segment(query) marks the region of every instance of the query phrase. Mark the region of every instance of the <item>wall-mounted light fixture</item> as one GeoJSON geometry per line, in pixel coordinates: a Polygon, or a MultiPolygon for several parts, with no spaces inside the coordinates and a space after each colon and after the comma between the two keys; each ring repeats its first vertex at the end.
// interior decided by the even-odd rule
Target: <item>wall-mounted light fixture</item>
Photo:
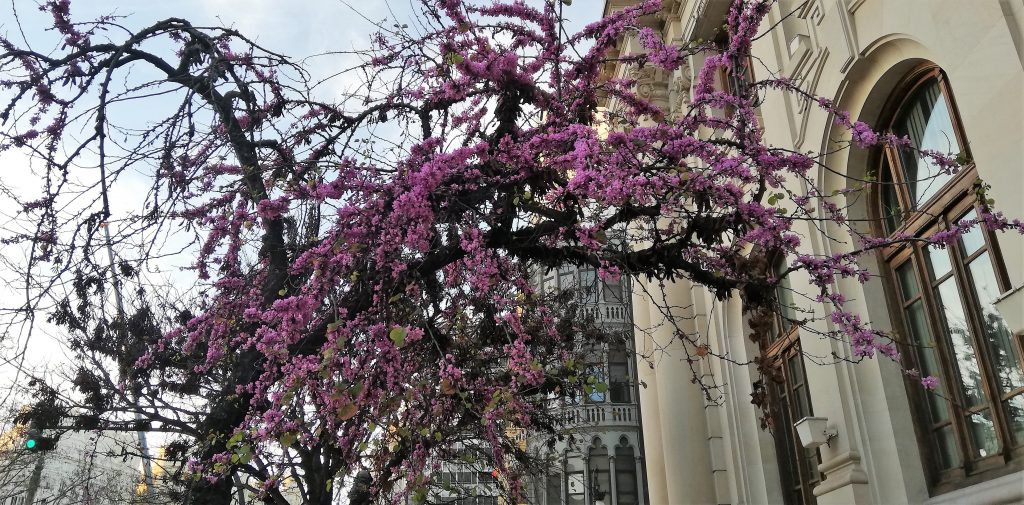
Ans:
{"type": "Polygon", "coordinates": [[[835,428],[829,429],[827,417],[805,417],[794,424],[803,447],[810,449],[816,448],[823,444],[829,445],[833,438],[837,437],[838,433],[835,428]]]}

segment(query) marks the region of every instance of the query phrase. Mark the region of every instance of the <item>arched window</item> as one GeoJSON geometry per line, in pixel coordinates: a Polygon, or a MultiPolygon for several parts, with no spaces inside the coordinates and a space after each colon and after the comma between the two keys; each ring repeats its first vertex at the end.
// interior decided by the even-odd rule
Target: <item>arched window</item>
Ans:
{"type": "Polygon", "coordinates": [[[607,447],[602,444],[599,438],[595,437],[593,444],[589,451],[590,485],[590,494],[592,502],[596,502],[601,499],[605,504],[611,501],[606,499],[611,491],[611,479],[609,453],[607,447]]]}
{"type": "Polygon", "coordinates": [[[637,477],[634,449],[630,444],[628,439],[623,435],[615,449],[616,475],[615,474],[616,487],[616,501],[617,505],[639,505],[639,483],[637,477]]]}
{"type": "MultiPolygon", "coordinates": [[[[935,494],[981,479],[986,472],[1020,459],[1024,440],[1024,374],[1021,367],[1021,340],[1011,335],[992,302],[1009,288],[994,235],[981,227],[963,236],[954,247],[942,248],[911,242],[883,251],[889,274],[888,290],[897,334],[905,336],[904,365],[940,379],[935,391],[925,392],[917,381],[911,382],[910,393],[917,405],[915,423],[921,435],[923,459],[930,470],[935,494]]],[[[880,225],[878,232],[888,235],[899,233],[922,238],[976,215],[978,203],[973,188],[978,178],[974,165],[970,163],[956,175],[943,174],[934,163],[917,155],[914,151],[886,146],[877,153],[878,178],[875,207],[880,225]]],[[[932,64],[914,69],[893,94],[880,124],[898,135],[907,135],[918,148],[938,151],[968,161],[972,158],[945,74],[932,64]]]]}

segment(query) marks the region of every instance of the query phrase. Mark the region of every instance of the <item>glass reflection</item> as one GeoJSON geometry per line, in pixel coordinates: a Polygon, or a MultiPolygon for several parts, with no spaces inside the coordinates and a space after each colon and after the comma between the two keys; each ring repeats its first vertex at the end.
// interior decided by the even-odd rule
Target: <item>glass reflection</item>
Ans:
{"type": "Polygon", "coordinates": [[[942,248],[934,244],[929,246],[925,251],[927,255],[929,268],[933,279],[937,279],[942,277],[947,274],[952,270],[949,252],[942,248]]]}
{"type": "MultiPolygon", "coordinates": [[[[933,150],[943,153],[955,155],[961,151],[954,130],[949,110],[943,97],[937,80],[932,79],[915,92],[901,111],[894,128],[896,135],[909,137],[913,145],[923,150],[933,150]]],[[[941,173],[938,166],[930,159],[919,157],[916,151],[903,149],[900,154],[911,199],[916,204],[923,203],[937,193],[952,176],[941,173]]]]}
{"type": "Polygon", "coordinates": [[[948,425],[935,432],[935,438],[938,448],[939,462],[942,469],[954,468],[960,465],[959,453],[951,425],[948,425]]]}
{"type": "Polygon", "coordinates": [[[1002,317],[993,305],[999,294],[997,280],[987,251],[969,264],[969,269],[983,317],[982,324],[995,366],[1000,392],[1005,393],[1024,386],[1024,375],[1022,371],[1018,354],[1011,341],[1011,334],[1002,317]]]}
{"type": "Polygon", "coordinates": [[[902,225],[903,217],[902,210],[899,204],[897,193],[897,188],[893,179],[890,166],[887,159],[883,159],[883,164],[880,175],[880,180],[882,211],[882,218],[885,225],[885,230],[889,235],[902,225]]]}
{"type": "Polygon", "coordinates": [[[903,296],[903,300],[907,301],[915,297],[919,292],[918,283],[913,268],[913,264],[911,261],[907,261],[897,269],[897,275],[903,296]]]}
{"type": "Polygon", "coordinates": [[[1005,402],[1005,408],[1009,422],[1010,431],[1017,446],[1018,445],[1024,444],[1024,394],[1018,394],[1005,402]]]}
{"type": "MultiPolygon", "coordinates": [[[[922,300],[918,300],[906,309],[906,317],[913,341],[917,348],[917,354],[921,376],[934,376],[939,377],[943,375],[940,370],[935,348],[935,343],[928,328],[922,300]]],[[[947,402],[944,398],[946,394],[942,380],[933,392],[926,394],[933,422],[945,421],[949,418],[947,402]]]]}
{"type": "Polygon", "coordinates": [[[968,417],[968,426],[977,457],[985,457],[998,453],[998,442],[992,420],[990,411],[987,409],[983,411],[968,417]]]}
{"type": "Polygon", "coordinates": [[[936,290],[936,295],[952,345],[952,354],[959,371],[962,386],[968,406],[976,406],[985,401],[985,395],[982,384],[982,375],[976,353],[972,346],[970,333],[964,310],[954,278],[952,277],[940,284],[936,290]]]}
{"type": "MultiPolygon", "coordinates": [[[[967,232],[961,235],[960,240],[960,245],[965,257],[969,256],[978,250],[985,246],[985,241],[983,232],[980,226],[974,226],[967,232]]],[[[976,212],[972,210],[961,218],[960,221],[968,220],[972,220],[976,218],[976,212]]]]}

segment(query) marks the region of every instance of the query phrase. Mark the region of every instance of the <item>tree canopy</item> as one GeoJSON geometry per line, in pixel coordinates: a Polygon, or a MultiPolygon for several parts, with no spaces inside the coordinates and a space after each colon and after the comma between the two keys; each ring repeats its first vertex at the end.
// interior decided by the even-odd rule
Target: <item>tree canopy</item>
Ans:
{"type": "MultiPolygon", "coordinates": [[[[44,2],[63,45],[45,53],[0,37],[3,103],[0,150],[26,152],[37,162],[38,194],[5,194],[17,203],[20,230],[2,239],[25,249],[23,304],[6,315],[9,325],[44,316],[60,330],[78,361],[56,376],[24,372],[37,401],[21,417],[52,427],[161,432],[171,437],[165,451],[188,503],[225,503],[238,486],[252,486],[270,503],[284,503],[283,486],[297,487],[306,503],[331,503],[337,477],[363,472],[362,492],[375,502],[406,494],[428,502],[439,464],[458,440],[484,441],[506,491],[515,496],[535,462],[515,439],[513,428],[558,435],[562,422],[549,406],[587,387],[578,359],[582,344],[632,337],[610,334],[580,315],[574,297],[537,289],[534,273],[563,265],[590,266],[609,282],[625,276],[663,282],[685,279],[723,298],[741,296],[755,333],[766,332],[779,309],[774,290],[786,274],[805,270],[818,291],[804,295],[830,307],[831,332],[817,334],[849,342],[856,357],[899,354],[894,339],[845,309],[838,279],[868,280],[860,256],[910,237],[874,238],[849,225],[844,199],[875,181],[827,194],[816,177],[822,154],[796,152],[765,143],[756,108],[770,93],[788,93],[828,111],[849,133],[841,148],[862,149],[886,143],[914,151],[908,139],[877,131],[774,74],[722,90],[717,74],[743,74],[770,0],[736,0],[726,19],[728,44],[667,45],[642,19],[661,8],[656,0],[622,9],[572,35],[564,32],[561,1],[535,8],[520,2],[423,1],[412,26],[382,24],[358,66],[337,71],[362,83],[343,96],[322,97],[307,68],[230,28],[197,26],[175,17],[129,32],[114,18],[74,22],[68,0],[44,2]],[[675,72],[694,54],[708,55],[695,77],[689,110],[671,115],[638,90],[638,79],[608,76],[610,64],[675,72]],[[805,251],[794,223],[838,226],[857,241],[853,252],[818,257],[805,251]],[[185,257],[200,289],[167,286],[154,268],[185,257]],[[123,214],[112,211],[111,194],[140,183],[138,206],[123,214]],[[121,115],[150,107],[157,112],[143,126],[118,123],[121,115]],[[645,52],[619,55],[619,44],[635,36],[645,52]],[[776,257],[788,258],[781,276],[767,266],[776,257]]],[[[987,208],[976,218],[927,239],[943,246],[980,221],[996,231],[1024,227],[987,208]]],[[[959,169],[955,153],[918,152],[949,173],[959,169]]],[[[690,366],[718,357],[706,347],[691,347],[690,366]]],[[[679,326],[675,337],[698,345],[700,338],[679,326]]],[[[714,392],[694,371],[695,386],[714,392]]],[[[810,328],[811,316],[790,322],[810,328]]]]}

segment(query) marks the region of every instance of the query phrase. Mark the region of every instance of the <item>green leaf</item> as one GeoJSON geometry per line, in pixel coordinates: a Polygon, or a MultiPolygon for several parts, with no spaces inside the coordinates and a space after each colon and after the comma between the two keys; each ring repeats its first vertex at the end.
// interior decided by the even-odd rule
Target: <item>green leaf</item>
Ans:
{"type": "Polygon", "coordinates": [[[393,343],[398,347],[403,347],[405,344],[405,339],[407,334],[407,330],[402,327],[395,327],[390,331],[389,336],[393,343]]]}
{"type": "MultiPolygon", "coordinates": [[[[236,463],[243,464],[249,463],[252,459],[252,448],[247,444],[241,444],[235,454],[237,455],[237,459],[236,463]]],[[[233,461],[236,459],[232,457],[233,461]]]]}
{"type": "Polygon", "coordinates": [[[589,385],[584,385],[584,391],[586,395],[590,395],[592,394],[594,390],[593,386],[589,385]]]}
{"type": "Polygon", "coordinates": [[[595,386],[595,390],[599,393],[606,393],[608,389],[608,384],[604,383],[597,383],[595,386]]]}
{"type": "Polygon", "coordinates": [[[424,488],[420,488],[415,491],[413,498],[413,503],[425,503],[427,498],[427,493],[424,488]]]}
{"type": "Polygon", "coordinates": [[[451,65],[456,65],[462,63],[465,59],[463,55],[453,52],[446,54],[444,60],[446,64],[451,65]]]}
{"type": "Polygon", "coordinates": [[[337,413],[338,417],[342,420],[346,420],[350,419],[355,416],[358,411],[358,407],[353,403],[346,403],[338,408],[337,413]]]}
{"type": "Polygon", "coordinates": [[[361,452],[365,451],[368,447],[368,445],[366,441],[362,442],[358,445],[358,451],[361,452]]]}
{"type": "Polygon", "coordinates": [[[287,432],[280,437],[279,441],[283,447],[289,447],[293,445],[297,440],[297,434],[293,432],[287,432]]]}
{"type": "Polygon", "coordinates": [[[244,436],[243,432],[235,432],[229,439],[226,444],[226,448],[231,449],[233,448],[241,442],[244,436]]]}
{"type": "Polygon", "coordinates": [[[284,288],[283,288],[278,291],[278,295],[281,296],[285,296],[287,292],[288,291],[284,288]]]}

